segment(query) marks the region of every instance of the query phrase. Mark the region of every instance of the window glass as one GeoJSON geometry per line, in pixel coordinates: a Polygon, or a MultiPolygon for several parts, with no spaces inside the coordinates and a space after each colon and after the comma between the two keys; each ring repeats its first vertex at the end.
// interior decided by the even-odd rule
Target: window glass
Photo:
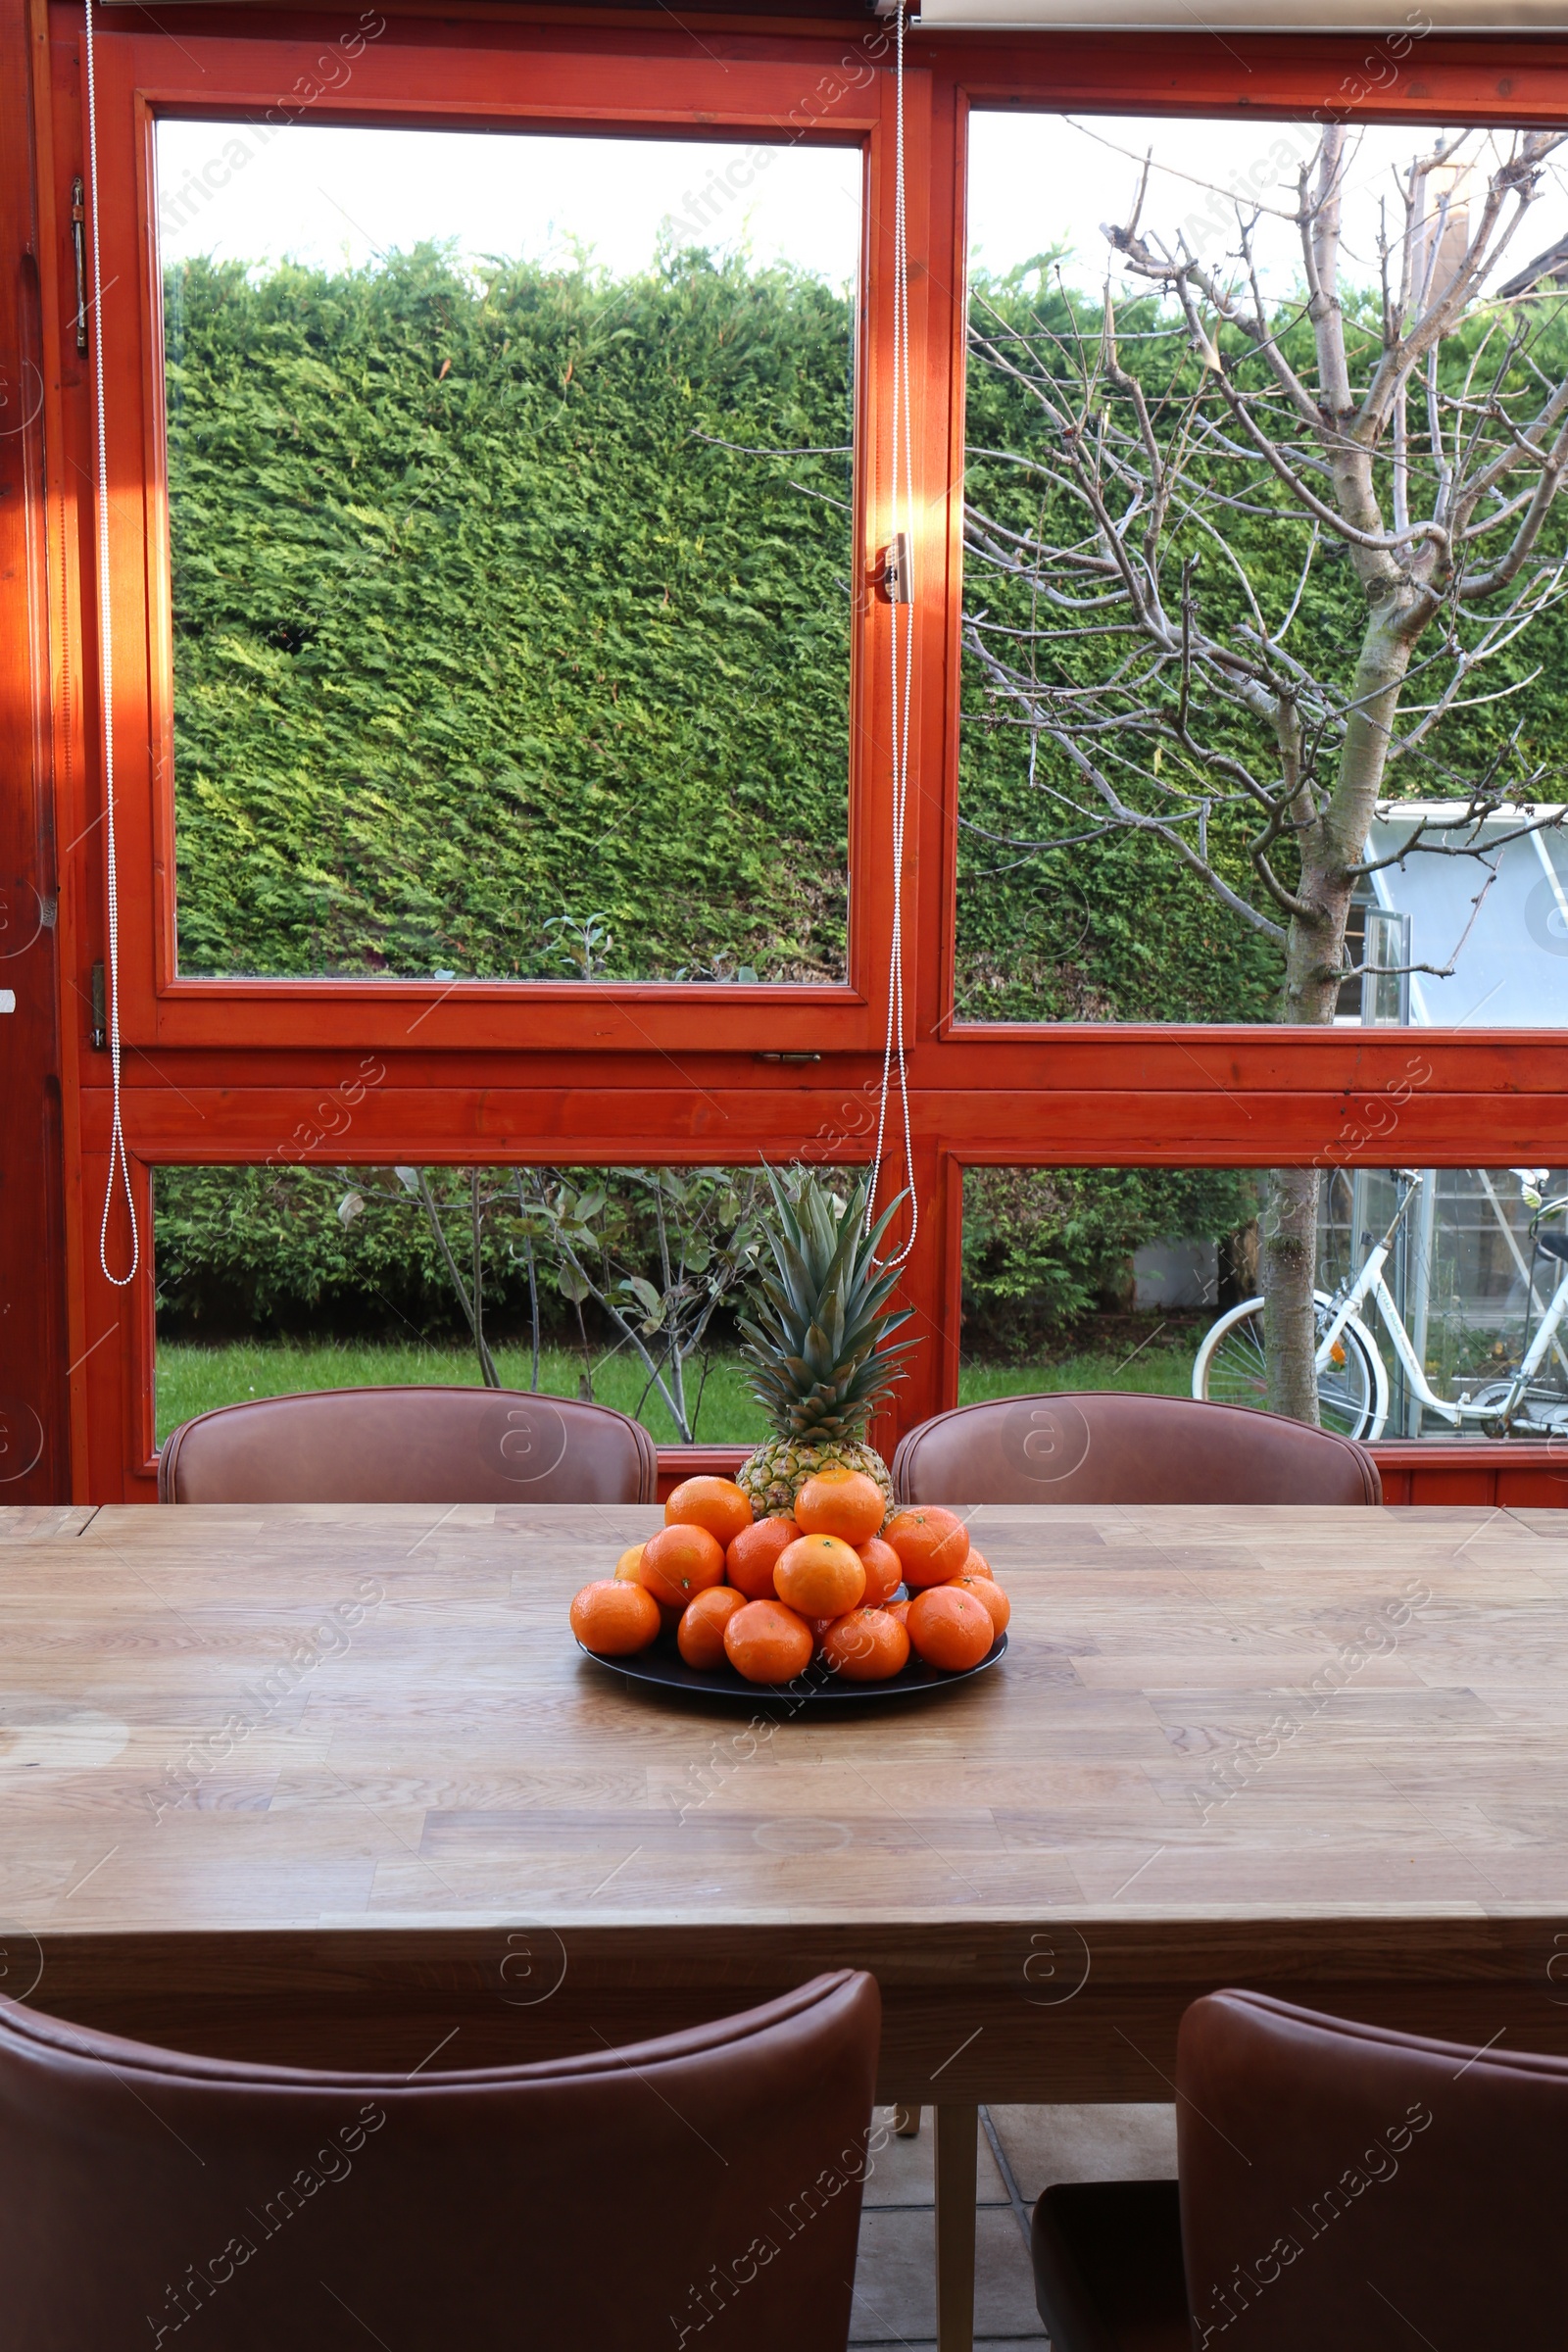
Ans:
{"type": "Polygon", "coordinates": [[[804,983],[843,980],[846,951],[855,331],[862,163],[858,149],[163,121],[158,127],[173,652],[173,751],[179,962],[183,973],[804,983]]]}
{"type": "MultiPolygon", "coordinates": [[[[481,1383],[486,1362],[501,1387],[595,1398],[641,1418],[660,1443],[756,1444],[768,1433],[746,1380],[737,1319],[754,1267],[766,1185],[755,1168],[335,1167],[276,1160],[265,1167],[162,1167],[154,1171],[159,1440],[188,1415],[252,1396],[386,1383],[481,1383]]],[[[985,1167],[964,1174],[959,1401],[1044,1391],[1121,1389],[1268,1406],[1268,1368],[1257,1303],[1271,1179],[1267,1170],[985,1167]]],[[[1359,1284],[1347,1328],[1331,1336],[1318,1380],[1324,1422],[1363,1438],[1487,1439],[1568,1435],[1568,1169],[1350,1169],[1327,1158],[1318,1171],[1317,1262],[1320,1336],[1359,1284]]]]}
{"type": "Polygon", "coordinates": [[[280,1159],[263,1167],[160,1167],[154,1174],[159,1442],[183,1418],[220,1403],[319,1388],[435,1383],[477,1384],[589,1398],[641,1418],[660,1443],[750,1443],[765,1435],[764,1419],[744,1383],[735,1317],[755,1257],[766,1186],[759,1170],[299,1165],[280,1159]]]}
{"type": "Polygon", "coordinates": [[[1568,653],[1568,510],[1547,463],[1568,398],[1568,194],[1559,133],[977,114],[971,119],[969,323],[957,976],[958,1018],[1555,1026],[1565,1018],[1568,941],[1568,726],[1555,683],[1568,653]]]}
{"type": "MultiPolygon", "coordinates": [[[[263,1165],[154,1169],[158,1442],[186,1417],[223,1403],[300,1391],[375,1385],[477,1384],[597,1400],[641,1419],[660,1444],[752,1445],[774,1433],[750,1388],[739,1324],[774,1214],[768,1179],[760,1167],[333,1166],[289,1145],[263,1165]]],[[[358,1104],[386,1075],[373,1056],[335,1092],[339,1135],[351,1130],[358,1104]]],[[[817,1166],[817,1173],[847,1199],[858,1173],[817,1166]]]]}
{"type": "MultiPolygon", "coordinates": [[[[1057,1169],[983,1168],[965,1174],[963,1387],[971,1396],[1106,1389],[1191,1396],[1269,1409],[1269,1367],[1260,1303],[1260,1238],[1270,1214],[1270,1174],[1263,1170],[1057,1169]]],[[[1568,1169],[1351,1169],[1328,1160],[1318,1168],[1316,1267],[1319,1408],[1324,1425],[1362,1439],[1480,1440],[1568,1438],[1568,1169]]]]}

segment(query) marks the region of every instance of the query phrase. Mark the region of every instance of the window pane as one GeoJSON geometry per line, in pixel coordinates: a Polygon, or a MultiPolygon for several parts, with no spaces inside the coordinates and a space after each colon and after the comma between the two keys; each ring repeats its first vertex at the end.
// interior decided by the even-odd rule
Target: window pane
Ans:
{"type": "Polygon", "coordinates": [[[1558,1026],[1568,1008],[1568,844],[1561,827],[1568,728],[1555,683],[1568,653],[1568,511],[1530,443],[1550,444],[1568,389],[1568,189],[1556,134],[1375,127],[1338,136],[1307,123],[977,115],[971,121],[965,595],[957,990],[960,1019],[1268,1021],[1558,1026]],[[1313,321],[1306,299],[1308,258],[1340,309],[1313,321]]]}
{"type": "Polygon", "coordinates": [[[862,164],[858,150],[167,122],[158,124],[172,592],[179,959],[183,972],[794,982],[843,980],[846,954],[854,336],[862,164]]]}
{"type": "Polygon", "coordinates": [[[643,1420],[659,1443],[755,1444],[768,1428],[746,1384],[735,1317],[750,1271],[767,1186],[759,1170],[272,1166],[159,1168],[154,1172],[158,1442],[189,1415],[250,1396],[357,1386],[482,1383],[485,1373],[471,1322],[474,1221],[480,1233],[479,1335],[500,1387],[595,1399],[643,1420]]]}
{"type": "MultiPolygon", "coordinates": [[[[961,1397],[1100,1389],[1189,1396],[1269,1409],[1268,1362],[1260,1313],[1259,1239],[1270,1214],[1270,1174],[1263,1170],[983,1168],[965,1174],[961,1397]]],[[[1319,1171],[1316,1276],[1320,1408],[1325,1425],[1363,1439],[1490,1440],[1568,1437],[1568,1169],[1445,1169],[1420,1171],[1326,1166],[1319,1171]],[[1347,1326],[1331,1328],[1356,1284],[1363,1285],[1347,1326]]]]}
{"type": "Polygon", "coordinates": [[[1202,1331],[1220,1309],[1249,1295],[1254,1280],[1253,1231],[1263,1175],[1255,1171],[1090,1168],[971,1167],[964,1175],[961,1395],[979,1396],[1042,1389],[1126,1389],[1144,1393],[1190,1394],[1194,1353],[1202,1331]]]}

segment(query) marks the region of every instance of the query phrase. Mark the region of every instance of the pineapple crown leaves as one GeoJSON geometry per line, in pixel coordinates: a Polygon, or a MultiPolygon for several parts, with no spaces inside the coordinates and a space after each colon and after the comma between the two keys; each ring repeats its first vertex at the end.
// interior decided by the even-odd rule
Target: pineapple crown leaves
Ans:
{"type": "Polygon", "coordinates": [[[875,1250],[905,1196],[899,1196],[872,1225],[867,1222],[868,1184],[863,1180],[846,1204],[812,1173],[801,1170],[791,1186],[766,1169],[777,1217],[765,1229],[774,1266],[760,1275],[753,1300],[755,1320],[742,1317],[743,1354],[754,1368],[748,1382],[778,1435],[851,1436],[862,1428],[871,1410],[903,1374],[902,1361],[915,1343],[888,1344],[894,1331],[911,1318],[911,1309],[890,1309],[886,1302],[898,1282],[898,1269],[879,1265],[875,1250]]]}

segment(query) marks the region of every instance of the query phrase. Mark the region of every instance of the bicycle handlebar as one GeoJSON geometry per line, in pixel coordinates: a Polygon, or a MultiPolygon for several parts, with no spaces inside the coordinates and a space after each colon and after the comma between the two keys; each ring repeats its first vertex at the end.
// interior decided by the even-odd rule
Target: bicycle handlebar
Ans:
{"type": "Polygon", "coordinates": [[[1568,1193],[1541,1202],[1531,1217],[1529,1231],[1533,1238],[1543,1220],[1560,1210],[1568,1209],[1568,1193]]]}

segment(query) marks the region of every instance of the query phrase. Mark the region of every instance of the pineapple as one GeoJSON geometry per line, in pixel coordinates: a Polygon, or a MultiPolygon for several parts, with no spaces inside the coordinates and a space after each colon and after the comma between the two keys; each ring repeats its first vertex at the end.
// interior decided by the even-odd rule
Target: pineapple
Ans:
{"type": "Polygon", "coordinates": [[[778,1221],[768,1235],[776,1270],[762,1275],[753,1320],[741,1319],[753,1394],[764,1408],[774,1435],[750,1455],[736,1476],[759,1517],[790,1515],[801,1487],[817,1471],[839,1466],[870,1475],[891,1502],[891,1475],[881,1456],[862,1440],[867,1416],[902,1373],[900,1363],[914,1342],[887,1345],[892,1333],[910,1318],[909,1310],[890,1310],[884,1303],[897,1282],[897,1271],[879,1264],[874,1251],[904,1196],[867,1228],[867,1183],[861,1183],[846,1205],[811,1170],[800,1170],[787,1185],[768,1169],[778,1221]]]}

